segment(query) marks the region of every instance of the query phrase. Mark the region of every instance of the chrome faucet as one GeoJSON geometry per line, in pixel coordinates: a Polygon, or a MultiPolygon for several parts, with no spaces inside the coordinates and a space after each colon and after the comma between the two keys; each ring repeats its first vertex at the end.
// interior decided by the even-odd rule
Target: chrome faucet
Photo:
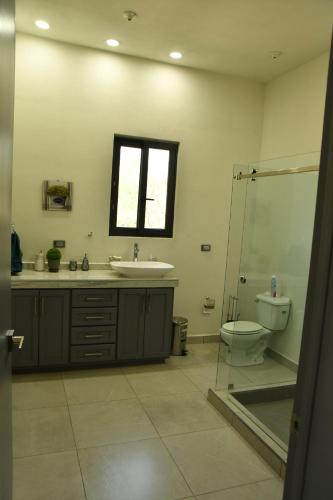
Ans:
{"type": "Polygon", "coordinates": [[[138,243],[134,243],[134,250],[133,257],[133,261],[136,262],[138,261],[139,247],[138,243]]]}

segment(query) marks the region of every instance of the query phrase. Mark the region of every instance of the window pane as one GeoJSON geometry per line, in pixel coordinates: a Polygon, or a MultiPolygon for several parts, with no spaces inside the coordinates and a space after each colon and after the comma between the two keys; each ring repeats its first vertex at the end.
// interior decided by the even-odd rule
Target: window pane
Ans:
{"type": "Polygon", "coordinates": [[[119,182],[118,191],[117,227],[134,228],[138,227],[137,226],[138,196],[139,190],[140,168],[141,162],[141,148],[128,147],[122,146],[120,150],[119,182]]]}
{"type": "Polygon", "coordinates": [[[167,188],[168,182],[170,152],[167,150],[149,148],[148,163],[147,190],[146,197],[153,200],[146,200],[145,228],[150,229],[165,229],[166,215],[167,188]]]}

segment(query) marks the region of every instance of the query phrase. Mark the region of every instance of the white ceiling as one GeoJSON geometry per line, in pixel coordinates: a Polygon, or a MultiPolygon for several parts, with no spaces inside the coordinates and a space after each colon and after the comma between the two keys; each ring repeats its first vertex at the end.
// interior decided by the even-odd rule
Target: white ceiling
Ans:
{"type": "Polygon", "coordinates": [[[180,62],[172,63],[223,73],[238,75],[261,81],[267,81],[323,53],[329,48],[333,18],[333,0],[108,0],[16,0],[18,31],[72,43],[161,61],[170,62],[169,51],[176,50],[183,52],[184,57],[180,62]],[[52,28],[46,33],[33,26],[35,19],[46,19],[52,28]],[[123,11],[128,9],[135,10],[139,17],[133,22],[125,21],[123,11]],[[122,44],[116,49],[109,49],[105,44],[106,38],[117,38],[122,44]],[[273,61],[268,53],[275,50],[282,51],[284,55],[277,61],[273,61]]]}

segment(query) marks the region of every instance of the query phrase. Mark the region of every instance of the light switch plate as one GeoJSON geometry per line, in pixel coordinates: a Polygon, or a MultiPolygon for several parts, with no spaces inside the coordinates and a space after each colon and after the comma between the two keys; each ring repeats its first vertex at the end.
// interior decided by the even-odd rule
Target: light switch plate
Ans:
{"type": "Polygon", "coordinates": [[[201,251],[204,252],[210,252],[211,250],[211,244],[201,244],[201,251]]]}

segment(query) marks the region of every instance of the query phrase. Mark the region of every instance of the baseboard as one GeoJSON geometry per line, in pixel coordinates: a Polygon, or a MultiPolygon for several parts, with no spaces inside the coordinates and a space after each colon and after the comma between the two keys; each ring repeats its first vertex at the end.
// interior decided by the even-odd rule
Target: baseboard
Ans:
{"type": "Polygon", "coordinates": [[[189,335],[187,338],[187,342],[188,344],[192,344],[218,342],[220,341],[220,336],[217,334],[205,334],[201,335],[189,335]]]}
{"type": "Polygon", "coordinates": [[[296,373],[297,373],[298,369],[298,364],[287,358],[281,354],[275,351],[268,347],[266,351],[266,354],[273,359],[296,373]]]}

